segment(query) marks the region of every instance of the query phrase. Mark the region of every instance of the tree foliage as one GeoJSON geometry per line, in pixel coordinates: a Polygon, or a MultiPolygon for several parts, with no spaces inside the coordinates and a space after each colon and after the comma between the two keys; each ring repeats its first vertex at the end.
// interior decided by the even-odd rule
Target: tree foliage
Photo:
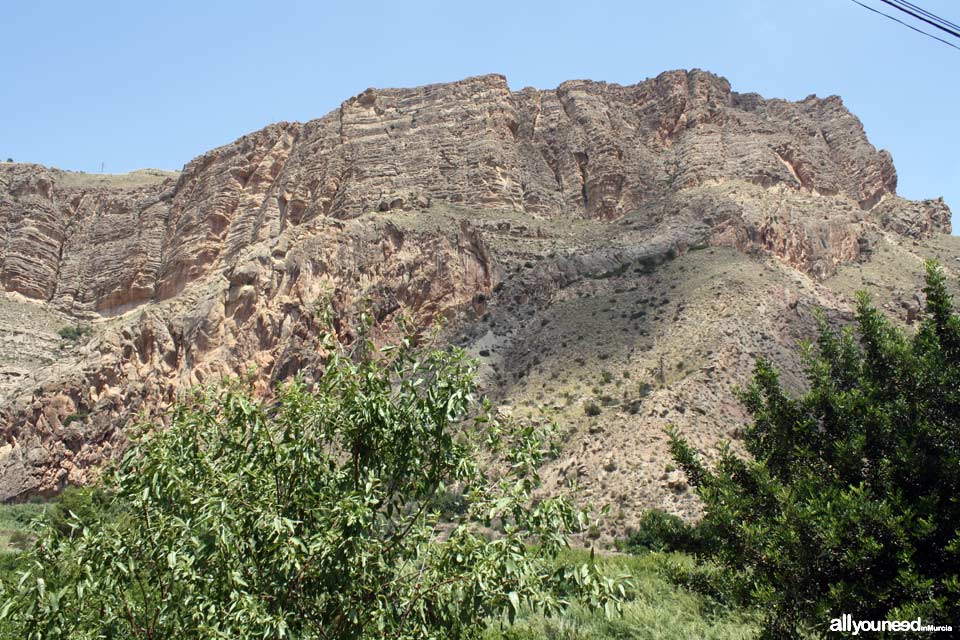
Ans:
{"type": "Polygon", "coordinates": [[[559,569],[553,559],[568,543],[567,535],[584,527],[586,515],[563,497],[531,500],[538,483],[537,469],[549,451],[542,428],[494,420],[487,404],[475,400],[474,365],[458,350],[423,350],[411,338],[377,350],[364,334],[350,348],[325,334],[325,370],[313,386],[300,379],[280,388],[270,404],[254,400],[241,383],[200,392],[173,412],[168,429],[156,429],[128,451],[121,465],[105,481],[106,492],[122,505],[120,518],[74,518],[75,528],[49,528],[29,555],[27,571],[3,593],[3,611],[30,639],[83,638],[469,638],[479,636],[488,620],[514,616],[523,605],[556,614],[567,605],[564,594],[579,593],[595,606],[617,609],[621,587],[588,564],[559,569]],[[449,523],[440,522],[438,497],[455,488],[462,500],[449,523]]]}
{"type": "Polygon", "coordinates": [[[848,613],[861,620],[921,619],[930,624],[956,624],[960,617],[960,323],[946,289],[942,271],[932,262],[927,266],[925,311],[918,331],[909,337],[889,322],[864,293],[858,299],[855,330],[832,331],[822,319],[818,348],[808,347],[805,354],[809,391],[797,399],[786,394],[769,362],[758,362],[753,380],[741,396],[754,420],[743,440],[752,459],[740,458],[725,448],[715,469],[709,470],[676,431],[672,435],[672,452],[705,503],[705,522],[717,538],[711,548],[717,560],[747,583],[767,614],[767,636],[792,638],[805,627],[826,630],[830,619],[848,613]]]}
{"type": "Polygon", "coordinates": [[[677,552],[696,554],[704,552],[712,542],[710,533],[702,523],[690,524],[679,517],[659,509],[649,509],[642,515],[637,526],[619,545],[622,550],[633,553],[642,553],[650,551],[677,552]]]}
{"type": "Polygon", "coordinates": [[[80,535],[84,528],[100,526],[100,521],[119,517],[120,503],[113,500],[101,486],[67,487],[48,508],[46,513],[40,523],[42,526],[55,528],[61,536],[70,537],[80,535]]]}

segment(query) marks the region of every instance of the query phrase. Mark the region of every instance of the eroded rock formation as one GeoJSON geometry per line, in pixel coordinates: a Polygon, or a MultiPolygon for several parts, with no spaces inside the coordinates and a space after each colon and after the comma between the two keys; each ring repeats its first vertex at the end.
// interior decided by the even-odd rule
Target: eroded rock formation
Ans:
{"type": "Polygon", "coordinates": [[[68,482],[84,482],[100,462],[123,444],[123,428],[140,412],[157,414],[192,385],[255,368],[260,390],[316,364],[315,304],[328,294],[343,318],[367,308],[388,331],[400,313],[425,326],[442,316],[466,326],[505,304],[543,304],[576,281],[681,254],[695,246],[720,245],[773,257],[815,283],[834,275],[842,265],[869,260],[875,243],[892,237],[920,241],[950,231],[950,213],[941,199],[914,203],[898,197],[892,157],[870,145],[859,122],[836,97],[789,102],[733,92],[725,79],[696,70],[669,72],[631,87],[575,80],[551,90],[510,90],[504,77],[493,75],[411,89],[369,89],[317,121],[274,124],[189,162],[178,175],[155,172],[114,180],[21,164],[0,164],[0,279],[6,313],[0,313],[0,435],[0,500],[54,492],[68,482]],[[90,333],[58,341],[56,328],[75,325],[90,333]],[[32,327],[27,350],[16,348],[23,322],[32,327]]]}

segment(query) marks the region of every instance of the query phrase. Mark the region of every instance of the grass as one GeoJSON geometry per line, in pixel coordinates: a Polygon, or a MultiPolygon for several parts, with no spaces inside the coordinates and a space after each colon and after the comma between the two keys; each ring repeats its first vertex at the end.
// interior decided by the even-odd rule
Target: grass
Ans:
{"type": "MultiPolygon", "coordinates": [[[[14,577],[19,569],[21,551],[34,541],[32,526],[34,520],[42,516],[48,505],[41,503],[26,503],[24,504],[0,504],[0,580],[6,580],[14,577]]],[[[14,637],[4,623],[0,622],[0,638],[14,637]]]]}
{"type": "MultiPolygon", "coordinates": [[[[0,580],[6,581],[14,579],[21,567],[20,553],[23,546],[27,544],[31,544],[33,539],[32,526],[33,521],[42,516],[49,504],[39,503],[26,503],[22,504],[0,504],[0,580]]],[[[21,637],[20,633],[7,621],[0,620],[0,638],[12,638],[21,637]]]]}
{"type": "Polygon", "coordinates": [[[18,539],[23,540],[22,536],[31,534],[31,523],[42,515],[48,505],[41,503],[26,503],[22,504],[14,504],[0,505],[0,554],[18,553],[18,539]]]}
{"type": "MultiPolygon", "coordinates": [[[[522,612],[514,625],[496,623],[486,630],[483,640],[562,640],[647,639],[706,639],[729,640],[755,637],[759,631],[756,615],[748,611],[732,609],[706,597],[691,592],[671,582],[664,573],[664,562],[695,564],[693,558],[682,554],[666,554],[651,553],[637,556],[605,555],[597,559],[608,575],[630,577],[622,616],[607,618],[602,610],[594,610],[580,603],[573,603],[563,617],[547,618],[536,612],[522,612]]],[[[582,551],[570,551],[561,560],[572,564],[586,562],[588,555],[582,551]]]]}

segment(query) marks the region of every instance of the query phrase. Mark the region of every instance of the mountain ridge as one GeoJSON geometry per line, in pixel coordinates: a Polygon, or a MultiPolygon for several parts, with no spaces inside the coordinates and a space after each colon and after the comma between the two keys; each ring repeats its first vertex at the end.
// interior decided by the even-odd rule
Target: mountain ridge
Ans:
{"type": "Polygon", "coordinates": [[[569,80],[553,90],[510,90],[504,76],[488,75],[410,89],[367,89],[320,119],[271,125],[194,158],[176,175],[161,173],[133,181],[90,180],[33,165],[0,164],[0,221],[6,233],[0,252],[0,499],[20,499],[85,481],[125,444],[124,425],[141,412],[158,416],[189,387],[256,367],[255,384],[262,393],[299,370],[308,374],[320,365],[314,311],[317,300],[331,295],[345,335],[359,311],[369,310],[387,338],[402,314],[424,327],[446,318],[444,337],[481,358],[483,382],[508,407],[547,407],[567,429],[568,454],[549,469],[554,489],[576,473],[588,498],[621,504],[625,519],[656,503],[689,516],[696,501],[658,461],[664,443],[654,435],[671,420],[698,431],[694,442],[707,449],[743,425],[729,388],[749,373],[749,358],[761,354],[793,367],[795,341],[810,334],[814,307],[825,306],[837,322],[848,316],[854,280],[879,279],[879,297],[904,323],[914,320],[917,307],[906,270],[935,255],[955,269],[949,210],[941,200],[910,201],[897,196],[893,158],[869,144],[859,120],[835,97],[792,102],[733,92],[725,78],[695,70],[669,72],[632,86],[569,80]],[[606,379],[595,391],[560,385],[565,370],[606,379]],[[554,352],[569,334],[582,336],[584,366],[554,352]],[[611,494],[611,474],[637,486],[621,499],[611,494]],[[82,330],[77,338],[59,338],[56,331],[75,325],[82,330]],[[601,416],[587,416],[583,408],[592,401],[603,405],[601,416]],[[609,338],[614,328],[624,336],[609,347],[592,339],[609,338]],[[593,450],[606,442],[620,442],[615,452],[593,450]],[[718,414],[693,418],[698,404],[718,414]],[[617,385],[608,364],[620,359],[617,385]]]}

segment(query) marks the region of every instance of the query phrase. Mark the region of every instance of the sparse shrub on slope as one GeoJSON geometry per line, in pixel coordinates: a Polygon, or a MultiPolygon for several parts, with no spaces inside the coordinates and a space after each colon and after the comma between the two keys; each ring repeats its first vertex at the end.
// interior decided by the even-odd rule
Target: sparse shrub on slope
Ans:
{"type": "Polygon", "coordinates": [[[58,329],[58,335],[63,339],[69,342],[76,342],[89,333],[89,329],[85,327],[72,325],[68,325],[58,329]]]}
{"type": "Polygon", "coordinates": [[[786,395],[774,370],[767,362],[758,362],[753,380],[741,397],[754,418],[742,441],[753,459],[743,459],[726,450],[714,470],[708,470],[680,435],[672,434],[672,452],[705,503],[704,523],[715,535],[712,557],[751,588],[766,615],[765,636],[792,639],[804,630],[829,631],[830,621],[845,613],[858,620],[913,620],[919,617],[928,625],[960,623],[960,345],[960,320],[945,289],[943,272],[931,262],[928,267],[925,291],[928,300],[919,330],[911,338],[892,325],[863,294],[858,300],[856,329],[837,334],[822,321],[818,347],[806,350],[809,391],[798,399],[786,395]]]}
{"type": "Polygon", "coordinates": [[[363,337],[348,348],[326,334],[327,367],[314,388],[299,380],[280,389],[271,405],[253,400],[241,384],[203,391],[174,411],[168,429],[157,431],[132,448],[104,488],[122,507],[123,518],[68,517],[68,527],[49,527],[28,556],[27,573],[0,593],[2,616],[25,638],[270,638],[477,638],[489,618],[514,617],[522,606],[557,613],[566,605],[561,593],[573,590],[599,607],[619,607],[617,582],[601,576],[591,561],[574,567],[558,567],[553,560],[567,544],[567,535],[586,526],[585,516],[563,497],[530,500],[547,450],[538,427],[491,422],[488,408],[474,400],[474,367],[459,350],[423,352],[408,338],[397,346],[377,349],[363,337]],[[455,520],[453,528],[436,526],[442,509],[455,520]],[[503,534],[492,540],[483,532],[496,522],[503,534]],[[464,498],[450,501],[445,487],[455,487],[464,498]],[[485,469],[502,470],[494,480],[485,469]]]}

